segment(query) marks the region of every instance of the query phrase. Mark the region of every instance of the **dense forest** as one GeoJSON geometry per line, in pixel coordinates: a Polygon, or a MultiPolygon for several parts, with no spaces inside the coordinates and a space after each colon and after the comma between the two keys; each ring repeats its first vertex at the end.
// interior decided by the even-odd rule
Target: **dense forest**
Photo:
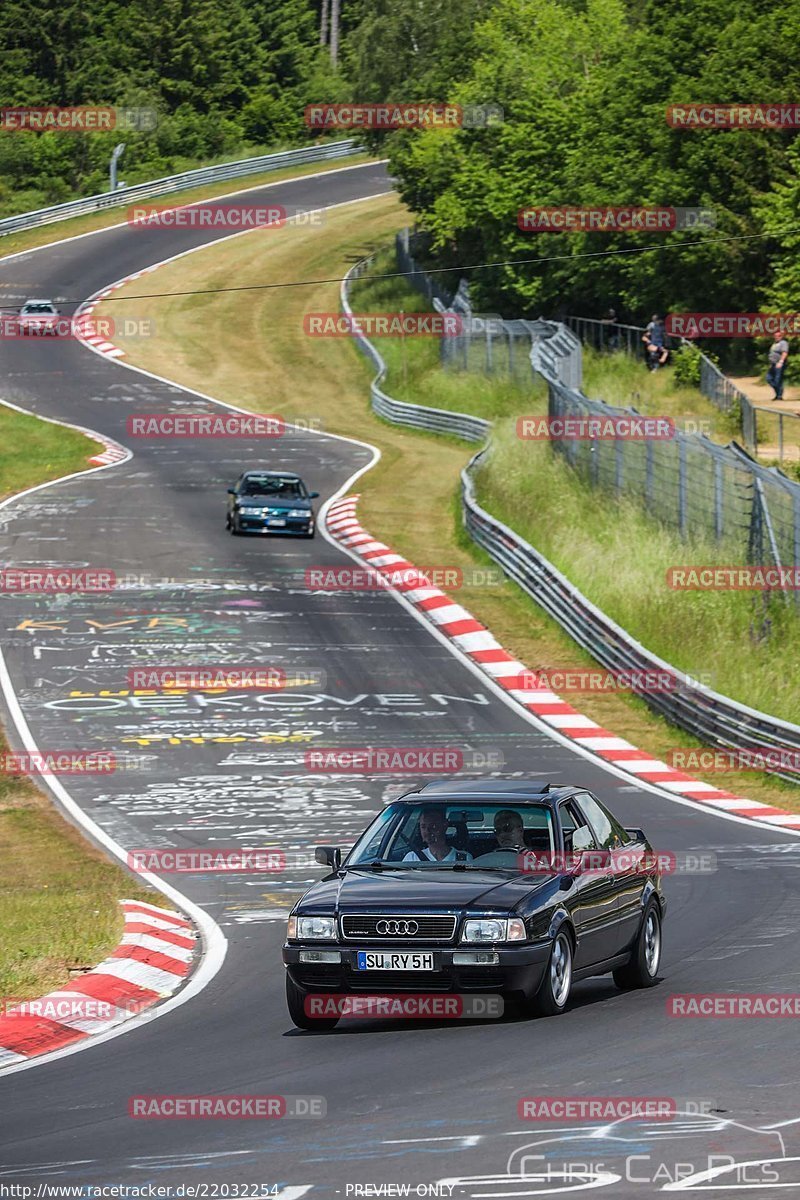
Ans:
{"type": "MultiPolygon", "coordinates": [[[[155,130],[126,134],[121,176],[131,182],[208,161],[316,139],[302,118],[305,104],[344,100],[423,100],[500,105],[505,119],[485,128],[438,128],[369,135],[389,154],[402,193],[444,264],[545,257],[555,262],[474,272],[473,285],[480,306],[506,312],[596,311],[611,304],[631,317],[659,309],[742,311],[796,309],[800,280],[796,248],[800,241],[800,147],[795,130],[673,129],[665,119],[667,105],[696,102],[788,102],[800,94],[800,1],[779,8],[759,0],[732,7],[726,0],[675,0],[668,6],[649,0],[340,0],[133,0],[126,4],[100,0],[89,8],[74,0],[5,0],[0,11],[5,105],[106,104],[153,107],[159,115],[155,130]],[[654,243],[653,233],[528,233],[517,229],[517,211],[529,205],[592,205],[701,207],[713,210],[717,227],[707,234],[686,231],[658,234],[658,252],[593,258],[592,253],[654,243]],[[332,9],[338,10],[338,46],[330,47],[332,9]]],[[[25,133],[0,132],[0,208],[16,211],[104,189],[116,134],[25,133]]]]}

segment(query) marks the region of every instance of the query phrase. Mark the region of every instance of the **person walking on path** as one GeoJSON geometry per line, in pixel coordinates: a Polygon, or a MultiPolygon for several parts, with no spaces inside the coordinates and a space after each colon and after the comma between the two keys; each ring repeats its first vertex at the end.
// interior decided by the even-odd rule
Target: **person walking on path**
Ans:
{"type": "Polygon", "coordinates": [[[789,353],[789,346],[787,341],[778,330],[774,336],[774,340],[768,355],[769,365],[766,375],[767,382],[772,388],[775,394],[774,401],[781,401],[783,397],[783,380],[785,368],[789,353]]]}

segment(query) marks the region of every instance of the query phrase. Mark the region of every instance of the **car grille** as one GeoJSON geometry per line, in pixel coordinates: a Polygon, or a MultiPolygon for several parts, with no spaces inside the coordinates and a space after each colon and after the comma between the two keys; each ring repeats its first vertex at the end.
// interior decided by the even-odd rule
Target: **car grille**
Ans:
{"type": "Polygon", "coordinates": [[[458,983],[460,987],[469,990],[481,990],[502,988],[505,983],[505,974],[502,969],[488,967],[482,971],[472,971],[456,968],[458,972],[458,983]]]}
{"type": "Polygon", "coordinates": [[[379,994],[390,994],[396,991],[417,993],[430,992],[447,992],[454,990],[453,977],[447,973],[433,972],[355,971],[347,968],[343,977],[347,988],[355,992],[365,992],[379,994]]]}
{"type": "Polygon", "coordinates": [[[304,965],[293,968],[293,973],[297,983],[301,986],[308,987],[326,987],[335,989],[341,979],[341,967],[337,964],[304,965]]]}
{"type": "Polygon", "coordinates": [[[395,941],[412,942],[426,941],[435,942],[453,941],[457,917],[453,915],[384,914],[346,914],[341,917],[342,932],[345,939],[368,939],[387,943],[395,941]]]}

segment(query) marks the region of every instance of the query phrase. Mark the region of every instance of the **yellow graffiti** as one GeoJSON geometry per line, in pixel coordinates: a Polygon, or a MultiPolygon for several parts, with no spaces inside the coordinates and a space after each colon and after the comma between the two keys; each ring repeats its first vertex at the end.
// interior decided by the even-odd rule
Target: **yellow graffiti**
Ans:
{"type": "Polygon", "coordinates": [[[254,744],[307,743],[319,735],[314,733],[273,734],[267,733],[258,736],[238,735],[207,735],[203,734],[193,735],[145,735],[138,737],[129,736],[119,739],[124,743],[133,743],[141,746],[160,745],[177,745],[192,744],[196,745],[217,744],[236,744],[247,743],[254,744]]]}

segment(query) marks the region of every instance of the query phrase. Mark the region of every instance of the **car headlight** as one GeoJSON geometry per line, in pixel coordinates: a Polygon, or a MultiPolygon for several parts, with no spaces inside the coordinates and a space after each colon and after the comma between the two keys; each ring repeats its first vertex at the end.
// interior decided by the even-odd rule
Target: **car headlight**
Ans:
{"type": "Polygon", "coordinates": [[[248,513],[258,513],[261,511],[261,507],[257,505],[245,504],[240,502],[238,508],[239,506],[240,511],[248,513]]]}
{"type": "Polygon", "coordinates": [[[335,918],[322,916],[304,916],[291,916],[288,921],[287,934],[288,939],[309,940],[336,940],[336,927],[335,918]]]}
{"type": "Polygon", "coordinates": [[[477,944],[483,944],[499,942],[517,942],[526,940],[526,936],[524,922],[518,918],[485,917],[465,920],[461,939],[462,943],[477,944]]]}
{"type": "Polygon", "coordinates": [[[299,518],[310,517],[310,511],[305,509],[301,510],[298,509],[294,510],[290,510],[287,515],[292,518],[299,518]]]}

